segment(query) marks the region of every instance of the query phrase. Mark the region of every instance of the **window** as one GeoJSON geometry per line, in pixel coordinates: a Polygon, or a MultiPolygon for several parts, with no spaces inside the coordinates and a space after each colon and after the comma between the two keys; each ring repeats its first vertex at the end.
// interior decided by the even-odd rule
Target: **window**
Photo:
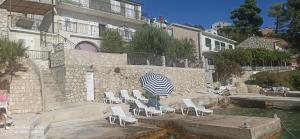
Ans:
{"type": "Polygon", "coordinates": [[[215,42],[215,51],[219,51],[220,49],[220,42],[216,41],[215,42]]]}
{"type": "Polygon", "coordinates": [[[71,31],[71,22],[69,18],[65,18],[63,28],[64,31],[71,31]]]}
{"type": "Polygon", "coordinates": [[[103,36],[104,32],[106,28],[106,25],[102,24],[99,24],[99,36],[103,36]]]}
{"type": "Polygon", "coordinates": [[[135,18],[135,15],[134,6],[129,4],[125,4],[125,9],[126,7],[125,13],[126,17],[131,18],[135,18]]]}
{"type": "Polygon", "coordinates": [[[205,38],[205,44],[207,48],[208,46],[210,51],[211,49],[211,39],[207,38],[205,38]]]}
{"type": "Polygon", "coordinates": [[[120,2],[115,0],[111,0],[111,8],[112,12],[120,13],[121,12],[120,3],[120,2]]]}
{"type": "Polygon", "coordinates": [[[208,58],[207,61],[209,66],[210,65],[214,65],[213,59],[208,58]]]}
{"type": "Polygon", "coordinates": [[[225,50],[225,45],[226,47],[225,43],[221,43],[221,50],[225,50]]]}
{"type": "Polygon", "coordinates": [[[233,46],[231,45],[229,45],[229,49],[233,49],[233,46]]]}

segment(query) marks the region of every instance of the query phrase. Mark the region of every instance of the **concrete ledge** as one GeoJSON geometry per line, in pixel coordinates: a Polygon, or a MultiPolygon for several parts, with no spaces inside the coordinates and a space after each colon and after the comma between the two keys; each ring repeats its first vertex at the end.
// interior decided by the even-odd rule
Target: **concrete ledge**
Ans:
{"type": "Polygon", "coordinates": [[[251,117],[239,116],[226,116],[218,115],[203,117],[185,116],[173,115],[169,116],[147,118],[141,117],[138,121],[149,124],[154,124],[160,127],[165,128],[175,128],[176,132],[184,132],[185,134],[189,134],[193,135],[197,137],[213,139],[275,139],[280,138],[281,127],[280,120],[281,119],[275,118],[251,117]],[[244,122],[248,122],[251,128],[242,128],[244,122]]]}

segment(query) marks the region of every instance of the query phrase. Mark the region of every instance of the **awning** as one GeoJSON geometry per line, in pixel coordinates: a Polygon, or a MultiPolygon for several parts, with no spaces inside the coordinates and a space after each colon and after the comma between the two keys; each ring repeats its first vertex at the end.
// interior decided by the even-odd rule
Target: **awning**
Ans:
{"type": "Polygon", "coordinates": [[[44,15],[53,8],[54,5],[50,4],[37,2],[24,0],[5,0],[0,6],[0,8],[5,9],[8,11],[20,13],[27,14],[29,14],[44,15]]]}

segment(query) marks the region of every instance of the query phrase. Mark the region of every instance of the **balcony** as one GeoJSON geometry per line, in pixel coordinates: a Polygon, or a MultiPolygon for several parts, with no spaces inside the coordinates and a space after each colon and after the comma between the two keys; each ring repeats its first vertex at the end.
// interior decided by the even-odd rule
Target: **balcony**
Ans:
{"type": "Polygon", "coordinates": [[[61,30],[78,34],[83,35],[85,35],[95,37],[102,37],[105,30],[108,29],[114,30],[119,32],[119,33],[122,37],[124,41],[130,41],[132,38],[134,34],[134,32],[129,29],[121,28],[108,28],[104,25],[94,25],[82,23],[69,21],[63,21],[61,20],[58,22],[59,26],[58,25],[60,31],[61,30]]]}
{"type": "MultiPolygon", "coordinates": [[[[122,5],[122,3],[119,5],[114,5],[109,2],[98,0],[85,0],[81,1],[77,0],[57,0],[57,5],[61,5],[65,4],[74,6],[79,7],[86,8],[103,12],[107,13],[121,16],[127,18],[132,19],[141,20],[141,11],[140,11],[135,8],[128,8],[122,5]]],[[[65,5],[60,8],[65,9],[66,9],[65,5]]]]}
{"type": "Polygon", "coordinates": [[[53,32],[52,27],[52,23],[43,24],[42,15],[40,18],[35,16],[29,17],[22,15],[12,15],[9,22],[11,29],[15,29],[27,31],[34,31],[38,32],[42,31],[51,33],[57,33],[58,31],[56,27],[57,25],[57,23],[53,23],[55,24],[54,32],[53,32]]]}

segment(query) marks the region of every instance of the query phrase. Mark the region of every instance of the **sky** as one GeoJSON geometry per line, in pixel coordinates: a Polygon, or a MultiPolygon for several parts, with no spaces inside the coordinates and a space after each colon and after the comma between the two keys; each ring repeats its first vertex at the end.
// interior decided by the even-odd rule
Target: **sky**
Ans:
{"type": "MultiPolygon", "coordinates": [[[[239,7],[245,0],[140,0],[143,4],[143,13],[146,13],[150,17],[154,17],[159,18],[157,17],[162,16],[170,23],[174,22],[179,23],[200,24],[206,28],[210,28],[213,23],[217,21],[226,21],[231,23],[230,12],[234,9],[239,7]]],[[[284,2],[287,0],[257,0],[257,4],[263,11],[259,14],[264,18],[264,23],[261,27],[267,27],[274,26],[274,19],[267,16],[268,14],[268,10],[272,3],[280,2],[284,2]]]]}

